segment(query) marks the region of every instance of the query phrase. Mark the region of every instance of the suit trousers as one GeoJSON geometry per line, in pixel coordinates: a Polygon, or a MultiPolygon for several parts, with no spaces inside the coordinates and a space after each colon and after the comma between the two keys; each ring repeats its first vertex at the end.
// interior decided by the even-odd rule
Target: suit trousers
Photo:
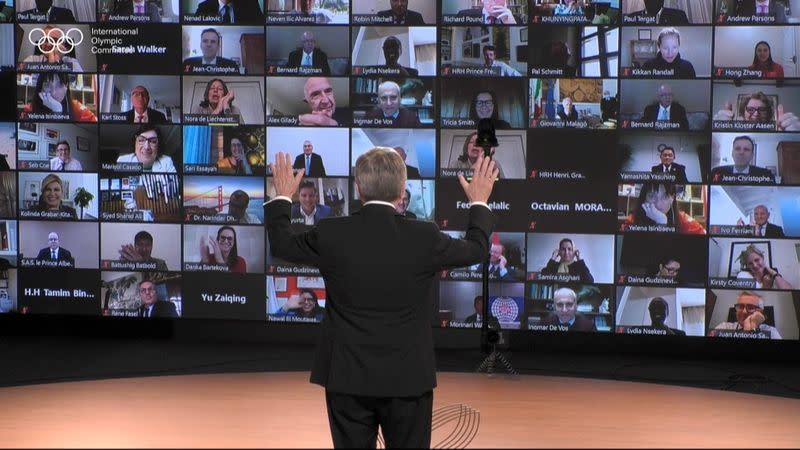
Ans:
{"type": "Polygon", "coordinates": [[[334,448],[376,448],[378,427],[382,429],[386,448],[430,448],[432,420],[433,390],[419,396],[407,397],[376,397],[345,394],[333,392],[326,390],[326,404],[334,448]]]}

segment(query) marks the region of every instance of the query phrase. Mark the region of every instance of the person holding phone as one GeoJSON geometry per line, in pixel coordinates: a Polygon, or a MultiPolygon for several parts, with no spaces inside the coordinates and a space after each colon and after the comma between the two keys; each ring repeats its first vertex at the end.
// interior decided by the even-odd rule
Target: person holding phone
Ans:
{"type": "Polygon", "coordinates": [[[580,251],[575,248],[572,239],[565,238],[560,241],[557,249],[553,251],[550,259],[545,267],[541,269],[541,273],[546,275],[567,274],[580,277],[580,283],[593,283],[594,279],[584,261],[580,257],[580,251]]]}

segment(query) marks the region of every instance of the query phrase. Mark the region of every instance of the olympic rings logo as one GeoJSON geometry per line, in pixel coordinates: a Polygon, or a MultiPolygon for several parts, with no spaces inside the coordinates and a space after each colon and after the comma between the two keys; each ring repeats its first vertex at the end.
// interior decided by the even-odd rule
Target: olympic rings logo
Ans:
{"type": "Polygon", "coordinates": [[[77,28],[70,28],[65,34],[60,28],[51,28],[46,31],[41,28],[32,28],[28,35],[28,39],[30,43],[38,48],[41,53],[45,54],[49,54],[57,50],[62,54],[68,54],[84,41],[84,36],[81,30],[77,28]],[[51,34],[56,31],[61,34],[55,38],[51,34]],[[34,35],[38,35],[41,32],[41,37],[34,39],[34,35]],[[50,49],[42,48],[46,43],[50,49]],[[73,33],[78,33],[74,36],[72,36],[73,33]]]}

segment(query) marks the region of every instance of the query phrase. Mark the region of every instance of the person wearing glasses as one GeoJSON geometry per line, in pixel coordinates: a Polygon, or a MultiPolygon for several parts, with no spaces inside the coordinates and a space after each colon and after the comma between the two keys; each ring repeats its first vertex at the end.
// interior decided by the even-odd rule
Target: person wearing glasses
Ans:
{"type": "Polygon", "coordinates": [[[135,148],[134,153],[130,153],[121,155],[117,158],[117,163],[141,163],[143,171],[151,172],[170,173],[175,173],[176,169],[171,158],[168,155],[160,154],[160,146],[163,146],[163,141],[159,128],[151,124],[144,124],[138,129],[134,135],[133,143],[135,148]]]}
{"type": "Polygon", "coordinates": [[[378,108],[367,112],[366,118],[371,119],[388,119],[392,121],[392,126],[403,128],[416,128],[421,126],[418,116],[414,111],[401,107],[401,101],[400,88],[398,84],[392,81],[385,81],[378,86],[378,95],[379,103],[378,108]]]}
{"type": "Polygon", "coordinates": [[[770,99],[764,92],[758,91],[749,96],[746,101],[741,102],[738,111],[738,117],[735,117],[733,104],[729,101],[725,102],[723,108],[714,115],[713,120],[726,121],[731,121],[735,120],[758,123],[774,123],[778,131],[800,131],[800,119],[794,114],[790,112],[786,112],[783,105],[779,104],[774,108],[770,99]]]}
{"type": "Polygon", "coordinates": [[[644,122],[654,122],[656,121],[678,123],[681,130],[687,130],[689,127],[686,110],[682,105],[677,102],[673,101],[673,91],[671,85],[667,84],[663,84],[658,87],[657,92],[658,101],[650,104],[645,107],[641,120],[644,122]]]}
{"type": "Polygon", "coordinates": [[[148,90],[142,86],[137,86],[132,89],[130,93],[132,108],[124,113],[126,118],[126,123],[147,123],[160,124],[167,123],[166,116],[161,112],[149,107],[150,96],[148,90]]]}
{"type": "Polygon", "coordinates": [[[174,303],[170,301],[160,300],[154,283],[149,280],[143,280],[139,282],[138,289],[139,296],[141,301],[141,305],[138,309],[138,317],[144,317],[167,318],[177,318],[179,317],[174,303]]]}
{"type": "Polygon", "coordinates": [[[763,251],[754,245],[750,244],[740,254],[737,260],[742,264],[743,268],[737,275],[736,279],[751,279],[755,280],[755,289],[794,289],[792,285],[787,281],[783,277],[776,268],[770,267],[763,251]]]}
{"type": "Polygon", "coordinates": [[[316,294],[313,290],[306,288],[301,288],[298,294],[291,295],[285,304],[278,309],[273,315],[280,317],[292,317],[310,319],[317,322],[322,320],[324,313],[324,308],[320,305],[316,294]]]}
{"type": "Polygon", "coordinates": [[[216,240],[210,236],[202,236],[200,244],[201,263],[210,264],[224,265],[228,267],[228,271],[234,273],[246,273],[247,269],[246,260],[238,255],[238,250],[236,230],[232,227],[228,226],[223,226],[218,229],[216,240]]]}
{"type": "Polygon", "coordinates": [[[554,312],[543,322],[548,325],[559,325],[568,327],[566,331],[572,332],[576,331],[581,332],[592,332],[597,331],[594,320],[582,315],[577,314],[577,294],[572,289],[564,287],[555,291],[553,295],[553,304],[554,312]]]}
{"type": "Polygon", "coordinates": [[[40,250],[36,258],[37,260],[58,261],[66,261],[74,266],[74,259],[72,256],[70,251],[64,248],[60,247],[60,242],[59,235],[52,231],[48,236],[48,246],[40,250]]]}
{"type": "Polygon", "coordinates": [[[472,101],[470,107],[470,119],[474,120],[476,127],[481,119],[491,119],[495,129],[506,129],[511,127],[508,122],[498,117],[498,110],[496,97],[493,91],[485,90],[477,92],[472,101]]]}
{"type": "Polygon", "coordinates": [[[764,323],[766,319],[763,313],[764,307],[764,302],[762,297],[755,293],[748,291],[742,291],[737,297],[736,303],[734,305],[736,317],[736,322],[723,322],[714,327],[710,334],[714,336],[714,330],[724,330],[754,332],[760,332],[768,334],[771,339],[782,339],[777,329],[764,323]]]}
{"type": "Polygon", "coordinates": [[[660,277],[676,279],[678,278],[681,267],[680,263],[677,259],[670,257],[665,257],[661,259],[658,265],[658,271],[656,276],[660,277]]]}

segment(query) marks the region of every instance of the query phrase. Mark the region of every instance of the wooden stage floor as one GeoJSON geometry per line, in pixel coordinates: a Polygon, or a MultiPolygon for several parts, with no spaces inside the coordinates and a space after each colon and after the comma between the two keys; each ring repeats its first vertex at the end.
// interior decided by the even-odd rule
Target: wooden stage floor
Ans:
{"type": "MultiPolygon", "coordinates": [[[[308,383],[308,372],[197,375],[115,379],[20,386],[0,389],[0,447],[202,447],[261,447],[300,448],[331,447],[322,388],[308,383]]],[[[489,377],[485,374],[439,373],[439,386],[434,393],[434,409],[462,403],[480,412],[479,426],[469,448],[591,447],[701,447],[728,448],[800,447],[800,400],[723,391],[630,382],[541,376],[489,377]]],[[[452,432],[454,423],[442,425],[433,435],[434,444],[452,432]]]]}

